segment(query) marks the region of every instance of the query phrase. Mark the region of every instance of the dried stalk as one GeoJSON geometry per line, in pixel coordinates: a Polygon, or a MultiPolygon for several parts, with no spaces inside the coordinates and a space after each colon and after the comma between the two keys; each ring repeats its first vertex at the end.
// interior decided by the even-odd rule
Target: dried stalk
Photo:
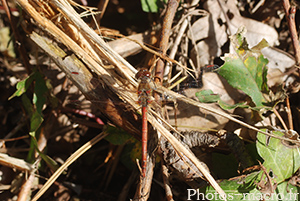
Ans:
{"type": "MultiPolygon", "coordinates": [[[[46,51],[63,70],[67,75],[79,88],[88,99],[97,100],[101,98],[101,95],[110,95],[114,98],[123,100],[126,104],[118,110],[117,106],[113,105],[109,105],[110,109],[114,109],[116,114],[109,114],[105,111],[112,122],[133,134],[139,135],[140,131],[137,125],[137,120],[142,118],[134,113],[139,107],[136,102],[136,94],[127,90],[121,90],[125,87],[122,83],[128,82],[129,89],[137,86],[136,82],[133,78],[134,70],[130,64],[117,54],[92,30],[80,19],[80,17],[67,1],[64,0],[50,1],[57,6],[65,18],[62,18],[64,26],[57,27],[53,22],[46,18],[39,12],[26,0],[17,0],[23,9],[34,19],[36,24],[42,28],[47,33],[73,51],[75,55],[68,56],[54,48],[51,42],[46,42],[41,37],[34,33],[30,35],[33,40],[38,40],[37,44],[46,51]],[[114,66],[123,77],[118,76],[107,70],[104,62],[114,66]],[[92,50],[85,49],[79,45],[83,42],[85,44],[89,44],[92,50]],[[128,111],[128,104],[134,109],[126,113],[126,118],[123,118],[125,111],[128,111]],[[94,72],[100,80],[95,82],[95,77],[90,71],[94,72]],[[80,73],[76,75],[73,74],[74,71],[80,73]],[[68,30],[61,29],[68,27],[68,30]],[[85,63],[81,63],[80,59],[85,63]],[[131,70],[126,69],[131,67],[131,70]]],[[[198,169],[219,194],[225,198],[225,194],[213,178],[194,155],[188,150],[154,117],[158,115],[147,114],[148,120],[156,130],[164,136],[172,145],[181,157],[190,160],[198,169]]],[[[246,127],[262,133],[269,136],[296,143],[297,141],[275,136],[269,133],[260,131],[256,128],[241,121],[222,111],[211,108],[206,105],[180,95],[173,92],[162,87],[158,87],[156,91],[160,93],[167,94],[193,105],[204,109],[218,115],[225,117],[246,127]]]]}
{"type": "Polygon", "coordinates": [[[300,48],[297,31],[295,22],[296,8],[295,6],[290,6],[289,0],[282,0],[283,7],[285,12],[286,20],[287,20],[290,33],[293,46],[294,50],[294,55],[296,62],[297,65],[299,65],[300,59],[300,48]]]}
{"type": "Polygon", "coordinates": [[[108,135],[108,133],[103,132],[99,134],[91,140],[78,149],[78,150],[71,155],[61,167],[54,172],[54,173],[44,185],[33,198],[32,201],[37,201],[43,194],[55,181],[63,172],[64,170],[76,160],[84,153],[88,150],[94,145],[102,139],[108,135]]]}

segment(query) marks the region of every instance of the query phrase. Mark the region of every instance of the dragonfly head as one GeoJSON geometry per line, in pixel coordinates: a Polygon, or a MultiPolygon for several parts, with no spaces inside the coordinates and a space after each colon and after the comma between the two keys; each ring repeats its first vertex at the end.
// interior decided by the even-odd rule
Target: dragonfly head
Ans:
{"type": "Polygon", "coordinates": [[[135,77],[137,79],[142,79],[146,77],[149,78],[151,77],[151,73],[145,68],[140,69],[136,74],[135,77]]]}

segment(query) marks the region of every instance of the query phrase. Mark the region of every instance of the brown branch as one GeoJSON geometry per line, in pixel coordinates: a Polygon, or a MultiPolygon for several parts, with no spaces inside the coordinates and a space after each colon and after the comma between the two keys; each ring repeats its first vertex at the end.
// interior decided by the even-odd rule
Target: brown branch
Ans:
{"type": "MultiPolygon", "coordinates": [[[[169,0],[168,3],[167,10],[164,18],[163,25],[161,33],[161,39],[159,45],[159,51],[164,55],[166,54],[168,46],[169,36],[170,38],[172,24],[178,5],[178,1],[176,0],[169,0]]],[[[160,58],[157,62],[155,70],[155,76],[154,80],[156,84],[161,85],[162,81],[163,81],[164,69],[164,61],[160,58]]],[[[156,100],[159,100],[158,94],[156,94],[155,97],[156,100]]]]}
{"type": "Polygon", "coordinates": [[[165,193],[166,191],[166,199],[169,201],[174,201],[172,192],[171,188],[171,184],[169,182],[169,176],[168,169],[164,163],[163,159],[162,161],[161,159],[162,173],[163,178],[165,193]]]}
{"type": "Polygon", "coordinates": [[[297,65],[299,65],[300,61],[300,49],[298,37],[295,21],[296,7],[294,6],[290,6],[289,0],[282,0],[282,2],[288,24],[289,29],[291,37],[294,50],[294,55],[296,62],[297,65]]]}
{"type": "Polygon", "coordinates": [[[292,113],[290,104],[289,97],[286,98],[287,112],[289,127],[289,129],[294,130],[293,121],[292,113]]]}

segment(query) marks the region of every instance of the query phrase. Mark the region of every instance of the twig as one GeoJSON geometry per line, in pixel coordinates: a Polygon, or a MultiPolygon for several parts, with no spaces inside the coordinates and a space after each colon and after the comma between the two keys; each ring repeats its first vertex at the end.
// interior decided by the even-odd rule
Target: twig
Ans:
{"type": "Polygon", "coordinates": [[[101,12],[102,13],[98,16],[100,17],[97,17],[97,21],[96,24],[98,22],[100,25],[100,20],[101,20],[106,10],[109,0],[105,0],[103,1],[99,1],[98,8],[101,12]]]}
{"type": "MultiPolygon", "coordinates": [[[[19,191],[18,201],[24,201],[28,200],[29,197],[30,199],[31,191],[31,190],[35,184],[34,182],[35,180],[35,172],[38,168],[37,166],[40,164],[41,158],[39,155],[40,152],[37,150],[44,150],[45,146],[46,148],[47,140],[45,136],[45,127],[42,127],[37,144],[37,148],[35,151],[35,158],[37,158],[37,160],[35,162],[35,167],[34,171],[31,171],[30,174],[29,178],[27,178],[25,182],[22,186],[20,192],[19,191]]],[[[47,122],[49,123],[45,125],[52,125],[51,122],[47,122]]]]}
{"type": "Polygon", "coordinates": [[[152,130],[150,126],[149,131],[149,136],[153,136],[150,138],[149,138],[147,150],[147,165],[146,169],[147,171],[145,177],[141,176],[140,177],[140,181],[136,189],[136,192],[133,200],[140,200],[138,201],[148,200],[148,199],[150,195],[151,186],[153,178],[155,163],[155,156],[156,156],[155,152],[157,147],[158,142],[157,140],[157,136],[156,131],[154,135],[153,128],[152,130]]]}
{"type": "Polygon", "coordinates": [[[203,175],[211,185],[220,195],[225,201],[226,199],[226,195],[224,191],[221,188],[216,181],[209,172],[200,162],[195,155],[179,142],[166,128],[155,119],[152,115],[148,114],[147,117],[149,121],[157,130],[160,133],[167,139],[174,148],[176,152],[181,156],[179,157],[185,158],[185,160],[190,160],[190,161],[203,175]]]}
{"type": "Polygon", "coordinates": [[[274,107],[273,110],[274,113],[277,117],[281,123],[284,129],[287,131],[288,129],[284,121],[278,112],[274,107]]]}
{"type": "Polygon", "coordinates": [[[295,21],[296,7],[294,6],[290,6],[290,4],[289,0],[282,0],[282,4],[285,12],[286,20],[287,20],[290,33],[293,46],[294,50],[294,56],[296,61],[296,65],[299,65],[300,61],[300,49],[298,37],[295,21]]]}
{"type": "Polygon", "coordinates": [[[26,181],[22,186],[18,195],[18,197],[17,201],[25,201],[30,199],[31,190],[33,185],[34,185],[35,177],[35,171],[32,171],[26,181]]]}
{"type": "Polygon", "coordinates": [[[117,200],[120,201],[124,201],[128,200],[127,197],[128,193],[133,182],[135,182],[138,175],[139,175],[138,172],[139,171],[133,170],[125,185],[124,185],[120,194],[119,195],[117,200]]]}
{"type": "MultiPolygon", "coordinates": [[[[164,55],[165,55],[168,48],[168,43],[171,32],[172,23],[178,6],[178,1],[176,0],[170,0],[168,1],[167,10],[164,19],[161,34],[161,39],[159,45],[159,51],[164,55]]],[[[161,59],[160,58],[157,62],[155,70],[155,75],[154,80],[157,85],[161,85],[163,81],[164,69],[164,61],[161,59]]],[[[160,99],[159,94],[154,94],[155,100],[157,101],[160,99]]]]}
{"type": "MultiPolygon", "coordinates": [[[[141,42],[137,40],[131,39],[130,37],[126,37],[120,34],[118,35],[121,36],[127,39],[136,43],[141,46],[141,48],[157,56],[158,57],[159,57],[164,60],[165,60],[170,63],[173,63],[181,67],[186,70],[187,70],[188,73],[190,73],[189,71],[195,72],[193,70],[188,68],[187,66],[183,65],[179,62],[167,56],[166,55],[152,49],[148,47],[141,42]]],[[[193,76],[192,74],[189,75],[193,76]]]]}
{"type": "Polygon", "coordinates": [[[120,157],[124,148],[125,144],[118,146],[116,151],[114,155],[114,159],[111,166],[110,165],[109,174],[105,177],[107,177],[105,186],[105,190],[108,187],[114,174],[116,170],[117,164],[119,163],[120,157]]]}
{"type": "Polygon", "coordinates": [[[61,13],[77,27],[82,33],[83,34],[94,42],[95,46],[94,48],[99,48],[99,51],[102,51],[102,55],[103,53],[107,60],[108,60],[119,69],[121,73],[125,76],[130,83],[135,84],[136,84],[135,80],[126,72],[127,68],[123,68],[126,66],[129,69],[135,74],[137,70],[118,54],[107,45],[104,40],[103,40],[82,20],[78,14],[71,6],[68,1],[65,0],[57,1],[52,0],[51,2],[55,5],[62,11],[61,13]]]}
{"type": "MultiPolygon", "coordinates": [[[[182,39],[184,33],[185,33],[189,23],[190,17],[191,14],[188,13],[188,14],[182,17],[182,18],[176,26],[177,26],[181,25],[176,34],[177,34],[175,41],[174,41],[172,49],[170,51],[169,58],[174,59],[178,49],[178,47],[182,39]]],[[[171,83],[173,83],[170,81],[172,72],[170,61],[165,65],[164,74],[165,75],[169,74],[168,75],[168,82],[171,83]]],[[[194,6],[199,3],[199,0],[193,0],[190,5],[190,10],[194,10],[195,8],[194,6]]],[[[189,12],[191,13],[193,12],[189,12]]]]}
{"type": "Polygon", "coordinates": [[[28,163],[25,161],[21,159],[16,158],[3,153],[0,153],[0,164],[4,166],[5,166],[22,171],[24,171],[29,172],[34,171],[34,166],[32,164],[28,163]]]}
{"type": "Polygon", "coordinates": [[[292,113],[290,105],[289,97],[287,97],[286,100],[287,109],[288,121],[289,125],[289,129],[294,130],[293,124],[293,120],[292,113]]]}
{"type": "Polygon", "coordinates": [[[165,94],[177,99],[177,100],[182,101],[188,104],[190,104],[203,109],[212,113],[226,118],[243,126],[252,130],[259,132],[268,136],[282,140],[288,141],[294,143],[299,144],[299,141],[290,139],[288,138],[277,136],[270,133],[259,130],[259,129],[244,122],[235,118],[229,114],[228,114],[224,112],[213,108],[208,106],[207,105],[196,101],[192,99],[186,98],[185,96],[181,95],[162,87],[155,89],[157,91],[162,94],[165,94]]]}
{"type": "Polygon", "coordinates": [[[197,56],[196,57],[197,66],[195,67],[194,63],[193,65],[191,65],[196,72],[195,75],[196,79],[198,79],[199,75],[198,75],[200,71],[200,61],[199,57],[200,55],[196,41],[194,36],[194,32],[192,30],[192,26],[190,22],[191,17],[188,17],[189,22],[188,24],[190,32],[191,40],[191,41],[193,45],[197,56]],[[197,68],[198,72],[196,70],[197,68]]]}
{"type": "MultiPolygon", "coordinates": [[[[174,59],[175,57],[175,55],[178,49],[178,47],[182,38],[184,33],[185,33],[188,23],[188,19],[185,18],[177,34],[177,36],[175,40],[172,48],[169,55],[169,58],[174,59]]],[[[171,80],[170,82],[172,72],[171,63],[168,62],[165,67],[164,71],[164,75],[168,74],[168,82],[171,83],[171,80]]]]}
{"type": "Polygon", "coordinates": [[[94,114],[89,112],[87,112],[83,110],[70,108],[66,107],[63,107],[60,109],[64,112],[69,112],[77,114],[84,116],[86,116],[90,118],[95,120],[99,125],[104,125],[104,122],[98,117],[94,114]]]}
{"type": "MultiPolygon", "coordinates": [[[[164,163],[163,159],[162,161],[161,159],[162,173],[164,184],[164,188],[166,193],[166,197],[167,201],[174,201],[171,188],[169,181],[169,176],[168,169],[164,163]]],[[[162,156],[161,158],[163,158],[162,156]]]]}
{"type": "MultiPolygon", "coordinates": [[[[112,121],[115,125],[119,126],[138,137],[140,132],[136,125],[133,125],[127,120],[131,118],[129,114],[123,119],[123,113],[120,112],[125,110],[125,108],[119,109],[126,105],[117,104],[113,104],[118,100],[113,97],[107,89],[103,88],[99,82],[99,80],[95,80],[92,75],[83,63],[77,59],[74,55],[66,56],[65,53],[51,42],[46,40],[40,36],[33,32],[30,36],[32,40],[42,48],[55,62],[69,77],[72,81],[85,96],[90,100],[105,101],[106,104],[98,104],[94,103],[95,106],[112,121]],[[74,72],[81,72],[76,76],[71,73],[74,72]]],[[[106,85],[109,87],[116,86],[115,81],[111,80],[109,84],[106,85]]],[[[109,77],[108,73],[105,77],[107,82],[109,77]]],[[[128,98],[127,103],[131,102],[128,98]]],[[[89,57],[87,54],[85,60],[89,57]]],[[[117,90],[118,92],[122,92],[122,90],[117,90]]],[[[96,63],[94,67],[98,67],[96,63]]],[[[132,119],[136,118],[132,115],[132,119]]],[[[98,69],[97,73],[98,71],[104,69],[98,69]]],[[[89,60],[93,62],[95,60],[89,60]]],[[[77,50],[82,52],[82,50],[77,50]]],[[[133,94],[130,95],[133,97],[133,94]]]]}
{"type": "Polygon", "coordinates": [[[70,165],[94,145],[102,139],[108,135],[108,134],[109,133],[103,132],[101,133],[88,142],[81,147],[69,157],[63,165],[58,169],[56,171],[51,177],[39,191],[32,200],[33,201],[37,201],[44,193],[63,172],[66,168],[70,165]]]}
{"type": "Polygon", "coordinates": [[[22,119],[19,123],[18,121],[18,125],[11,130],[4,138],[5,139],[9,139],[15,135],[22,127],[26,125],[26,123],[27,117],[26,119],[22,119]]]}

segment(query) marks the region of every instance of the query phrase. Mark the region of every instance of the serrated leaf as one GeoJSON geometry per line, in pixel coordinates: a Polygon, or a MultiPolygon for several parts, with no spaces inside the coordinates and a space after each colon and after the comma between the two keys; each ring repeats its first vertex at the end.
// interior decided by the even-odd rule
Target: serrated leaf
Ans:
{"type": "Polygon", "coordinates": [[[223,66],[219,69],[219,74],[226,79],[229,84],[235,88],[241,90],[249,96],[251,97],[256,106],[263,106],[263,103],[266,101],[257,84],[255,80],[251,75],[251,74],[241,59],[233,55],[229,55],[225,57],[225,62],[223,66]]]}
{"type": "Polygon", "coordinates": [[[263,93],[268,93],[267,80],[267,66],[268,60],[261,54],[260,50],[268,45],[266,41],[262,40],[258,45],[251,49],[249,48],[246,40],[243,35],[245,34],[245,30],[239,30],[235,35],[231,37],[231,41],[235,48],[237,55],[230,54],[226,54],[224,58],[225,63],[219,70],[219,74],[226,79],[229,84],[235,88],[241,90],[249,96],[250,96],[256,107],[262,107],[266,103],[266,99],[264,98],[263,93]]]}
{"type": "MultiPolygon", "coordinates": [[[[297,171],[300,166],[300,152],[299,147],[289,147],[283,144],[280,140],[275,138],[271,138],[263,134],[259,133],[257,135],[257,150],[259,154],[264,160],[263,166],[266,167],[267,171],[273,170],[274,178],[278,183],[282,182],[290,177],[297,171]]],[[[282,132],[277,131],[273,131],[273,134],[279,136],[283,136],[282,132]]]]}

